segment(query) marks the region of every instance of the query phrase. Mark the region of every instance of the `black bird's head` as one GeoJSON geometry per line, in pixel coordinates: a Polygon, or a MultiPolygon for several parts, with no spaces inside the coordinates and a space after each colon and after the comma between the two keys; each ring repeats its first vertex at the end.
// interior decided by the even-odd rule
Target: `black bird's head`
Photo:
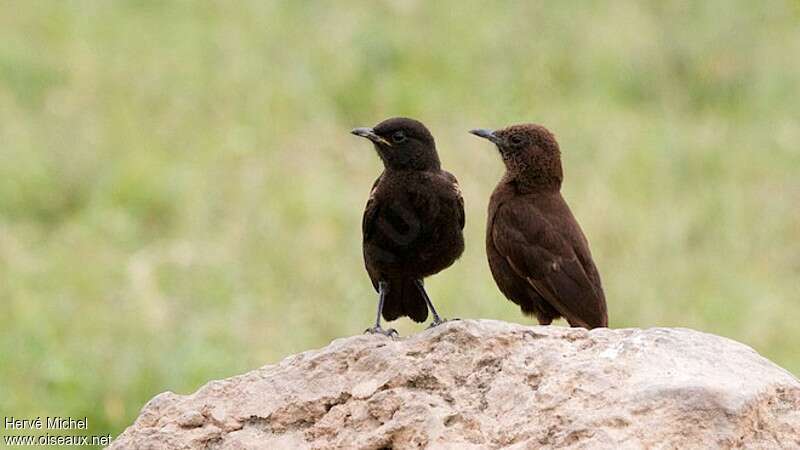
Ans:
{"type": "Polygon", "coordinates": [[[497,130],[481,129],[473,129],[470,133],[489,140],[497,146],[509,174],[514,178],[531,185],[546,187],[560,187],[563,177],[559,146],[553,134],[543,126],[535,124],[519,124],[497,130]]]}
{"type": "Polygon", "coordinates": [[[352,134],[371,140],[386,168],[402,170],[431,170],[441,168],[433,137],[427,128],[420,122],[409,118],[397,117],[385,120],[372,128],[356,128],[351,131],[352,134]]]}

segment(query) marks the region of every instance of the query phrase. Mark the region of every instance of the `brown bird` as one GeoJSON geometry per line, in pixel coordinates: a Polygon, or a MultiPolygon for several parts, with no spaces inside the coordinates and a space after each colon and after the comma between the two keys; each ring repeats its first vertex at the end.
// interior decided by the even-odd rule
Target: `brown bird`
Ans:
{"type": "Polygon", "coordinates": [[[547,325],[562,315],[572,327],[606,327],[608,323],[606,302],[598,271],[593,261],[586,238],[560,192],[563,176],[559,146],[553,134],[541,125],[522,124],[495,131],[475,128],[471,133],[495,143],[506,166],[506,172],[491,196],[488,211],[486,239],[487,255],[492,274],[501,292],[520,307],[524,314],[536,316],[541,325],[547,325]]]}
{"type": "Polygon", "coordinates": [[[389,322],[405,315],[417,322],[423,322],[427,319],[429,307],[433,317],[432,327],[443,322],[424,289],[423,279],[452,265],[464,250],[463,229],[465,223],[464,204],[456,178],[441,167],[433,136],[421,122],[407,118],[390,118],[371,128],[355,128],[351,133],[371,140],[384,165],[384,170],[374,183],[367,202],[362,221],[363,251],[366,269],[374,287],[379,294],[378,310],[375,325],[365,331],[390,335],[397,334],[394,329],[384,330],[380,324],[381,315],[389,322]]]}

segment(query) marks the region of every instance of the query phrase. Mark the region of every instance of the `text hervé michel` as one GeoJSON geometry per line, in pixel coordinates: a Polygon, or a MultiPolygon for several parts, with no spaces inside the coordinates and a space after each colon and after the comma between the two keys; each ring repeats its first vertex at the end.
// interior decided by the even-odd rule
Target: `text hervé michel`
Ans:
{"type": "Polygon", "coordinates": [[[5,430],[40,430],[44,429],[51,430],[88,430],[88,421],[86,417],[82,418],[62,417],[39,417],[22,419],[11,416],[4,418],[3,422],[5,430]]]}

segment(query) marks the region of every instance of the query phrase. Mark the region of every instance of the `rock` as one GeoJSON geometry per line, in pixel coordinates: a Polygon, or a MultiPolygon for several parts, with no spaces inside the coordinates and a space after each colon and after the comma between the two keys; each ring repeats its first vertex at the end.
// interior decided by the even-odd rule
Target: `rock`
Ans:
{"type": "Polygon", "coordinates": [[[240,376],[209,383],[192,395],[159,394],[144,407],[138,419],[111,445],[111,449],[255,449],[312,448],[327,449],[436,448],[469,449],[598,448],[621,449],[656,448],[800,448],[800,381],[746,346],[724,338],[685,329],[578,329],[518,325],[489,320],[453,321],[406,338],[392,339],[374,334],[338,339],[325,348],[299,354],[240,376]]]}

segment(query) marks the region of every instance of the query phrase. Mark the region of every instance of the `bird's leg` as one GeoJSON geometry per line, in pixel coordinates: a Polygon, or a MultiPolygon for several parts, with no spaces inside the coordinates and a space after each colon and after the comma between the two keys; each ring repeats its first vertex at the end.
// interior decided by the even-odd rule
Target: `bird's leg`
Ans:
{"type": "Polygon", "coordinates": [[[423,284],[422,280],[415,280],[415,284],[421,293],[425,301],[433,316],[433,320],[428,328],[435,327],[447,321],[446,319],[443,320],[438,314],[434,307],[434,306],[426,292],[423,284]]]}
{"type": "Polygon", "coordinates": [[[376,318],[375,326],[366,330],[365,329],[365,333],[374,334],[381,334],[385,335],[389,337],[398,336],[396,329],[390,328],[385,330],[382,328],[380,323],[382,311],[384,304],[385,296],[387,288],[387,284],[383,281],[379,281],[378,285],[379,293],[379,301],[376,318]]]}

